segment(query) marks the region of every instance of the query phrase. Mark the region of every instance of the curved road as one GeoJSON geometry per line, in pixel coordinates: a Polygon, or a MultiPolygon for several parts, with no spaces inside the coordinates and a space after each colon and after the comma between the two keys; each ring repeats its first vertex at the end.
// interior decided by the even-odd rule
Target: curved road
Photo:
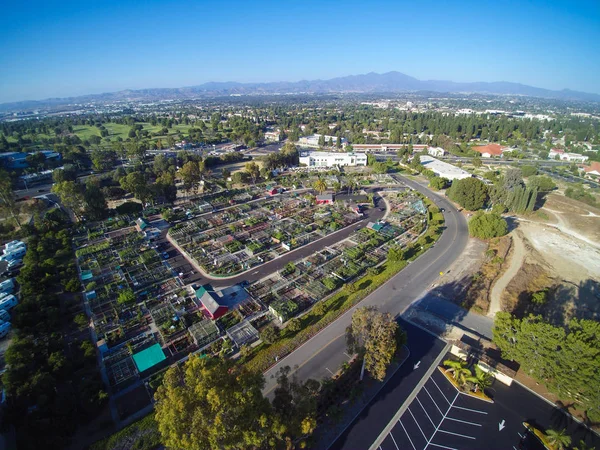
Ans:
{"type": "Polygon", "coordinates": [[[346,354],[345,329],[350,324],[352,314],[356,308],[366,306],[376,306],[381,312],[388,312],[395,316],[401,314],[409,305],[420,297],[440,276],[440,272],[446,272],[458,256],[463,252],[468,240],[468,230],[466,220],[448,200],[414,181],[399,177],[408,186],[424,194],[438,206],[445,209],[444,215],[446,228],[437,243],[425,253],[329,326],[265,372],[266,383],[263,392],[267,395],[271,394],[276,386],[275,374],[282,366],[290,366],[300,380],[312,379],[322,379],[335,373],[345,361],[349,360],[350,356],[346,354]]]}

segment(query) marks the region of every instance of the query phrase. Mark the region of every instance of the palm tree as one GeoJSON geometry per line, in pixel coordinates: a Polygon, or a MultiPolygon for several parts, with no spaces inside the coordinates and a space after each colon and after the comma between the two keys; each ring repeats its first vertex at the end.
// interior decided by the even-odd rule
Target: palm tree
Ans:
{"type": "Polygon", "coordinates": [[[546,436],[549,444],[553,447],[559,450],[563,450],[571,444],[571,437],[566,434],[566,429],[556,430],[551,429],[546,431],[546,436]]]}
{"type": "Polygon", "coordinates": [[[316,180],[313,185],[314,189],[318,191],[321,195],[327,188],[327,185],[324,180],[323,180],[320,178],[316,180]]]}
{"type": "Polygon", "coordinates": [[[575,449],[576,450],[595,450],[595,447],[590,447],[582,440],[580,440],[579,443],[575,449]]]}
{"type": "Polygon", "coordinates": [[[467,377],[471,376],[471,372],[467,367],[467,363],[463,361],[446,360],[443,364],[448,367],[447,372],[450,372],[457,383],[461,387],[465,385],[467,377]]]}
{"type": "Polygon", "coordinates": [[[470,376],[466,378],[466,381],[473,383],[475,387],[475,393],[479,389],[483,390],[491,385],[492,380],[492,376],[488,373],[483,370],[477,365],[475,367],[475,374],[470,376]]]}

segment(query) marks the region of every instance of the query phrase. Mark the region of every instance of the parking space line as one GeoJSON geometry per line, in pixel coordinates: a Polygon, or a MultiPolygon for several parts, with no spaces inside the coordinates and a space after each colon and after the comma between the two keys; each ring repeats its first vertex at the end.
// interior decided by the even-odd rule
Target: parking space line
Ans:
{"type": "Polygon", "coordinates": [[[429,415],[419,399],[418,396],[416,398],[419,403],[421,407],[424,411],[431,423],[435,428],[435,424],[429,415]]]}
{"type": "Polygon", "coordinates": [[[452,408],[454,403],[458,397],[460,393],[457,393],[445,414],[442,418],[439,424],[434,431],[434,432],[430,438],[427,442],[427,443],[423,450],[426,450],[435,436],[444,420],[452,408]]]}
{"type": "Polygon", "coordinates": [[[450,417],[445,417],[449,420],[450,420],[463,423],[465,424],[474,425],[472,426],[477,426],[481,427],[483,425],[476,423],[474,423],[457,419],[450,417]]]}
{"type": "Polygon", "coordinates": [[[390,435],[395,445],[397,450],[400,450],[395,440],[391,431],[390,430],[390,435]]]}
{"type": "Polygon", "coordinates": [[[409,442],[410,442],[414,450],[416,450],[416,448],[406,429],[401,421],[402,420],[397,421],[399,422],[408,438],[409,442]]]}
{"type": "Polygon", "coordinates": [[[445,446],[433,443],[430,444],[430,445],[441,448],[449,450],[457,450],[457,449],[450,447],[445,446]]]}
{"type": "Polygon", "coordinates": [[[458,406],[454,406],[454,408],[455,408],[472,412],[482,414],[487,415],[487,412],[476,410],[468,408],[458,406]]]}
{"type": "Polygon", "coordinates": [[[419,423],[416,419],[409,407],[408,410],[411,415],[413,418],[413,419],[417,425],[422,434],[425,440],[426,439],[427,441],[427,438],[425,434],[421,428],[419,423]]]}
{"type": "Polygon", "coordinates": [[[448,403],[449,405],[450,403],[450,402],[444,394],[437,383],[435,381],[432,376],[431,378],[430,376],[430,380],[433,381],[433,382],[444,398],[448,403]]]}
{"type": "Polygon", "coordinates": [[[444,415],[442,411],[440,409],[427,389],[426,386],[423,386],[423,388],[429,396],[432,401],[442,416],[444,415]]]}
{"type": "Polygon", "coordinates": [[[439,431],[443,433],[449,434],[461,437],[475,440],[476,438],[471,436],[465,435],[460,434],[443,430],[440,429],[439,431]]]}

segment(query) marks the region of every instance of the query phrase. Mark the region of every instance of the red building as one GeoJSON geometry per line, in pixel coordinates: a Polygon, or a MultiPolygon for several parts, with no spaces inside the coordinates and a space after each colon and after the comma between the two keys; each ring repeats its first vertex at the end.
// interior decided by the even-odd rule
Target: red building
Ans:
{"type": "Polygon", "coordinates": [[[333,194],[325,194],[321,195],[317,195],[316,198],[316,204],[320,205],[321,204],[333,204],[334,202],[334,198],[333,194]]]}
{"type": "Polygon", "coordinates": [[[215,320],[227,313],[228,309],[227,305],[223,305],[219,303],[220,298],[213,288],[210,284],[205,284],[195,291],[195,295],[202,304],[203,308],[207,313],[211,319],[215,320]]]}

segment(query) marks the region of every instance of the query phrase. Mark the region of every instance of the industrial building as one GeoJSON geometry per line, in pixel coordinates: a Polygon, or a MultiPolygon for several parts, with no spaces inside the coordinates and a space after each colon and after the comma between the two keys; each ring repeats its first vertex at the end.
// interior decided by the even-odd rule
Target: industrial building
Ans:
{"type": "Polygon", "coordinates": [[[348,166],[367,166],[367,158],[366,154],[362,153],[324,152],[314,151],[309,152],[301,152],[299,160],[300,164],[303,164],[308,167],[325,167],[348,166]]]}
{"type": "Polygon", "coordinates": [[[437,176],[445,178],[450,180],[469,178],[473,175],[453,165],[439,160],[428,155],[421,155],[420,160],[421,164],[427,169],[433,171],[437,176]]]}

